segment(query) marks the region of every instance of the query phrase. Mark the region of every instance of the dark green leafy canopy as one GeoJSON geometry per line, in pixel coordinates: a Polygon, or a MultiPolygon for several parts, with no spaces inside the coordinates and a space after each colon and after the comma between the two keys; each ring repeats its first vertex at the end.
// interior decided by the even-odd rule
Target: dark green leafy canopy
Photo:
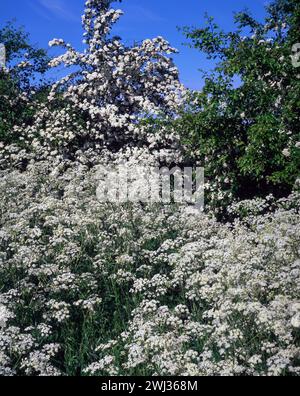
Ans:
{"type": "Polygon", "coordinates": [[[202,92],[192,94],[188,110],[179,121],[189,160],[200,160],[205,166],[208,179],[222,189],[229,200],[233,198],[249,198],[270,193],[280,196],[287,194],[292,188],[300,170],[300,156],[299,152],[300,132],[299,110],[300,106],[300,69],[293,66],[291,58],[293,45],[300,42],[300,2],[295,0],[277,0],[267,7],[267,15],[264,22],[255,21],[250,12],[246,10],[235,15],[236,30],[226,33],[218,27],[213,18],[207,18],[207,25],[202,28],[183,28],[191,46],[203,51],[209,58],[217,60],[217,65],[211,73],[205,75],[205,85],[202,92]]]}
{"type": "Polygon", "coordinates": [[[13,126],[30,123],[34,112],[35,102],[42,99],[44,100],[47,87],[47,83],[43,77],[48,68],[49,59],[45,50],[37,48],[30,43],[28,34],[21,28],[16,27],[13,23],[8,23],[0,29],[0,43],[4,44],[6,52],[6,68],[0,68],[0,140],[6,144],[14,142],[20,144],[13,135],[13,126]],[[23,63],[20,67],[21,61],[23,63]]]}

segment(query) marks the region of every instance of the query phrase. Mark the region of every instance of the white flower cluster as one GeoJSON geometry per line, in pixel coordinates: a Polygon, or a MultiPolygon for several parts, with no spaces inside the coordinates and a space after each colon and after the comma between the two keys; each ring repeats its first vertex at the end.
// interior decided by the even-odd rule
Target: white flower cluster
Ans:
{"type": "MultiPolygon", "coordinates": [[[[118,206],[98,202],[95,193],[95,172],[78,163],[61,169],[61,162],[45,161],[31,165],[25,173],[18,170],[2,172],[0,186],[2,222],[0,249],[0,342],[1,348],[0,371],[6,375],[17,373],[44,375],[67,374],[67,368],[57,364],[57,354],[64,356],[70,354],[68,341],[75,332],[77,342],[84,342],[87,326],[93,329],[92,338],[86,338],[84,365],[85,372],[92,375],[137,373],[165,375],[266,375],[299,374],[300,254],[300,234],[299,193],[279,203],[276,211],[252,215],[252,207],[265,211],[265,204],[248,202],[250,216],[231,225],[221,224],[208,215],[172,206],[144,206],[137,204],[118,206]],[[109,331],[110,339],[103,335],[103,330],[117,319],[119,324],[109,331]]],[[[73,353],[76,359],[79,347],[76,343],[73,353]]]]}
{"type": "Polygon", "coordinates": [[[10,319],[12,315],[11,314],[4,305],[0,305],[0,329],[2,329],[6,327],[6,322],[7,324],[8,319],[10,319]]]}
{"type": "Polygon", "coordinates": [[[195,210],[174,205],[148,205],[140,203],[117,205],[99,202],[96,195],[98,174],[96,165],[110,161],[119,164],[130,158],[132,165],[176,162],[182,156],[177,147],[176,133],[162,129],[151,134],[139,122],[146,114],[175,116],[185,91],[178,81],[178,73],[168,55],[175,51],[160,37],[129,48],[110,35],[112,25],[121,15],[120,11],[111,10],[109,0],[88,0],[83,20],[87,50],[80,54],[61,40],[54,40],[51,44],[65,47],[66,53],[53,61],[53,65],[79,66],[79,70],[54,85],[49,97],[49,105],[41,107],[32,126],[14,127],[27,148],[21,149],[16,145],[0,146],[0,375],[132,375],[300,375],[300,234],[299,193],[295,193],[287,199],[276,203],[274,198],[237,203],[228,211],[240,216],[233,224],[221,224],[210,214],[201,214],[195,210]]]}
{"type": "MultiPolygon", "coordinates": [[[[132,292],[138,296],[143,295],[145,300],[133,311],[133,316],[128,328],[112,345],[115,351],[117,342],[125,351],[122,365],[114,368],[119,373],[132,371],[138,367],[154,375],[255,375],[269,375],[300,374],[299,359],[300,355],[299,338],[300,290],[300,241],[299,214],[293,209],[279,209],[276,213],[257,217],[255,222],[251,219],[251,224],[237,222],[233,230],[219,225],[207,218],[181,218],[185,225],[184,239],[180,233],[175,239],[164,241],[157,250],[140,252],[144,256],[143,263],[149,260],[149,265],[137,269],[132,292]],[[183,304],[174,307],[173,302],[176,294],[183,304]],[[164,275],[155,273],[154,268],[159,268],[164,275]]],[[[108,346],[108,353],[113,353],[108,346]]]]}
{"type": "MultiPolygon", "coordinates": [[[[123,13],[119,10],[110,9],[110,1],[102,0],[87,0],[83,21],[86,50],[80,53],[60,39],[55,39],[48,43],[52,46],[59,46],[65,49],[65,53],[52,60],[51,67],[62,65],[72,68],[72,72],[53,85],[46,104],[42,105],[36,116],[35,121],[32,126],[20,125],[15,131],[29,148],[34,151],[34,158],[44,158],[58,154],[77,156],[79,151],[94,153],[93,158],[103,156],[103,149],[107,148],[115,152],[127,146],[136,145],[155,148],[161,146],[162,137],[167,140],[166,133],[162,130],[156,134],[148,133],[148,129],[139,123],[146,115],[156,117],[162,114],[174,117],[182,105],[186,90],[180,83],[178,71],[169,55],[177,51],[161,37],[145,40],[141,44],[130,47],[124,45],[119,38],[111,36],[111,27],[123,13]]],[[[173,143],[177,144],[177,140],[172,137],[173,143]]]]}

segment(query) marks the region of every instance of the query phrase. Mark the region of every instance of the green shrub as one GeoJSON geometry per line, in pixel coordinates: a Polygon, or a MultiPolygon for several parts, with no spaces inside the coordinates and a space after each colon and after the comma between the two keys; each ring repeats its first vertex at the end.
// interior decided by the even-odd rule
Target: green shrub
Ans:
{"type": "Polygon", "coordinates": [[[205,84],[202,92],[191,93],[186,112],[176,122],[176,127],[181,134],[188,161],[197,161],[205,166],[209,187],[209,200],[214,208],[223,208],[233,199],[248,199],[257,196],[265,196],[271,193],[278,197],[286,196],[291,190],[300,171],[300,149],[299,95],[300,89],[299,68],[294,67],[291,58],[293,45],[300,41],[299,27],[300,21],[300,3],[294,0],[278,0],[267,7],[267,16],[264,23],[256,22],[247,11],[235,15],[236,30],[226,33],[219,28],[212,18],[208,18],[207,26],[201,29],[191,28],[183,28],[191,46],[204,52],[209,58],[218,60],[217,66],[211,73],[205,76],[205,84]]]}

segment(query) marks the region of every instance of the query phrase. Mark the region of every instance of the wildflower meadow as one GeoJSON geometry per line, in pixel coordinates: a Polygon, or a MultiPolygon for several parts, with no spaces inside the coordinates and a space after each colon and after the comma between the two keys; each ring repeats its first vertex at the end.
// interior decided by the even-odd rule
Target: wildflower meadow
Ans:
{"type": "Polygon", "coordinates": [[[183,84],[173,58],[177,51],[161,36],[128,45],[112,32],[123,13],[121,1],[87,0],[83,8],[83,51],[60,39],[51,40],[58,56],[50,57],[47,51],[31,44],[29,35],[13,24],[0,25],[2,56],[0,64],[0,376],[300,376],[300,55],[300,3],[295,0],[275,0],[267,6],[265,21],[259,22],[247,11],[235,14],[235,30],[223,31],[211,17],[204,27],[180,27],[183,42],[215,61],[215,68],[206,76],[202,90],[192,90],[183,84]],[[49,80],[46,74],[61,67],[65,74],[49,80]]]}

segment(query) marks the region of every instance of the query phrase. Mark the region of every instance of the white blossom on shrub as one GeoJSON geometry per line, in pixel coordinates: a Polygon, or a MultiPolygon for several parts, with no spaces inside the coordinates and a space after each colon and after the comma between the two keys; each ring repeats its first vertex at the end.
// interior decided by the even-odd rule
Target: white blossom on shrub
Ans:
{"type": "Polygon", "coordinates": [[[176,133],[162,130],[155,132],[140,123],[145,117],[175,117],[182,105],[186,90],[179,81],[178,71],[169,55],[177,51],[165,40],[161,37],[145,40],[141,43],[131,46],[124,45],[121,39],[112,35],[112,27],[122,14],[120,10],[110,9],[111,1],[101,0],[87,0],[83,19],[83,23],[86,48],[83,52],[79,52],[59,38],[52,40],[49,45],[62,47],[66,52],[50,62],[52,67],[63,66],[72,70],[69,74],[53,85],[46,104],[42,105],[32,126],[16,126],[16,131],[24,140],[24,144],[34,152],[34,158],[45,158],[50,155],[54,156],[59,153],[72,158],[83,152],[88,153],[91,164],[104,153],[104,148],[114,153],[126,147],[140,146],[161,149],[179,145],[176,133]]]}

